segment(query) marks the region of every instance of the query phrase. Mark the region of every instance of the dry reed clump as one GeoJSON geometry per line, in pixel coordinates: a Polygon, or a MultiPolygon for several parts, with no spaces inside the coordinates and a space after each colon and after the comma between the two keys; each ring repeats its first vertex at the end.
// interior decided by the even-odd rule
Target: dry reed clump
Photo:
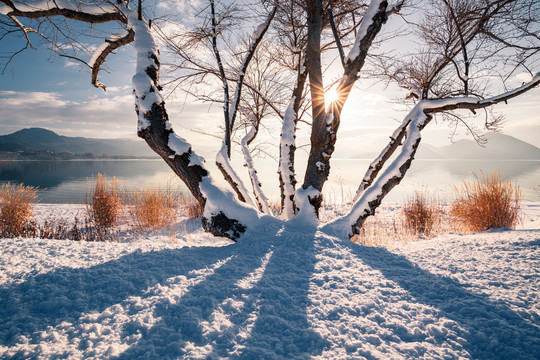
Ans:
{"type": "Polygon", "coordinates": [[[90,224],[94,227],[96,234],[96,240],[107,240],[110,233],[110,229],[116,225],[122,212],[122,207],[121,194],[117,179],[113,177],[109,183],[105,174],[98,173],[95,186],[92,193],[86,196],[87,210],[90,224]]]}
{"type": "Polygon", "coordinates": [[[22,184],[15,185],[10,183],[0,186],[0,237],[33,236],[33,226],[31,221],[32,211],[32,205],[37,202],[37,188],[30,186],[26,186],[22,184]]]}
{"type": "Polygon", "coordinates": [[[476,180],[470,181],[466,181],[459,187],[454,188],[459,197],[451,206],[450,213],[451,220],[458,231],[473,232],[483,231],[494,228],[514,228],[519,222],[519,213],[521,198],[521,194],[519,186],[513,186],[511,182],[504,181],[500,171],[485,175],[481,171],[482,177],[480,178],[475,174],[476,180]]]}
{"type": "Polygon", "coordinates": [[[36,231],[39,235],[39,238],[45,239],[66,240],[72,240],[76,241],[87,240],[92,240],[96,238],[89,227],[88,223],[80,224],[77,216],[76,215],[72,224],[63,218],[45,221],[44,223],[36,226],[36,231]]]}
{"type": "Polygon", "coordinates": [[[443,210],[441,205],[436,201],[432,197],[431,201],[429,195],[416,191],[413,196],[406,202],[402,211],[403,221],[404,228],[412,235],[430,237],[438,234],[442,227],[443,210]]]}
{"type": "Polygon", "coordinates": [[[181,213],[190,219],[194,219],[199,217],[203,215],[203,210],[198,201],[192,199],[188,199],[184,197],[179,198],[181,213]]]}
{"type": "Polygon", "coordinates": [[[139,230],[157,230],[169,228],[173,225],[176,219],[178,205],[178,201],[172,193],[168,192],[161,192],[158,190],[145,188],[147,189],[134,189],[128,196],[128,201],[130,206],[128,212],[131,218],[139,230]]]}

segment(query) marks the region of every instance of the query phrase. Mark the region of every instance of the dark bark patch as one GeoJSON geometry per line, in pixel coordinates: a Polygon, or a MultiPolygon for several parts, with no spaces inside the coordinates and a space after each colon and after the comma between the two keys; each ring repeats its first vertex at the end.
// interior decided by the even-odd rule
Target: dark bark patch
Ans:
{"type": "Polygon", "coordinates": [[[228,218],[223,212],[219,212],[217,215],[213,215],[210,219],[203,217],[202,220],[202,224],[205,229],[211,233],[218,236],[224,236],[234,241],[236,241],[247,229],[244,225],[240,224],[238,220],[228,218]]]}

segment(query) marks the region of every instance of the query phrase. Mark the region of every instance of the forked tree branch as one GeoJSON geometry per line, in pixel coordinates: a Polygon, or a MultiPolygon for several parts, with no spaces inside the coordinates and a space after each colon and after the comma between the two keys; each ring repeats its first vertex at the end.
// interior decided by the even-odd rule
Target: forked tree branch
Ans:
{"type": "Polygon", "coordinates": [[[396,158],[368,189],[364,191],[351,208],[348,214],[324,226],[323,230],[333,233],[350,237],[359,233],[362,226],[368,217],[373,215],[385,196],[403,179],[411,164],[421,140],[421,132],[432,119],[432,114],[450,110],[463,109],[476,109],[485,108],[501,102],[505,102],[530,90],[540,85],[540,73],[537,73],[527,84],[515,89],[484,100],[470,97],[460,98],[451,98],[432,100],[421,100],[411,111],[404,120],[402,124],[406,124],[406,139],[402,147],[402,151],[396,158]]]}

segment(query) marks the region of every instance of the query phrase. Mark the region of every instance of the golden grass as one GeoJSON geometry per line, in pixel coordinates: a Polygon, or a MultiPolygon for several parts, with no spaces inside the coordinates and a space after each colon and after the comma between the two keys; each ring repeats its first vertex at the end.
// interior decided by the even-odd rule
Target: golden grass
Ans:
{"type": "Polygon", "coordinates": [[[128,212],[136,227],[140,230],[154,230],[169,229],[176,221],[178,202],[174,195],[169,192],[161,192],[157,190],[149,188],[143,189],[136,189],[129,193],[128,200],[130,206],[128,212]]]}
{"type": "Polygon", "coordinates": [[[202,216],[203,212],[203,210],[198,201],[197,201],[193,199],[188,199],[184,197],[180,197],[179,202],[180,200],[180,207],[182,215],[186,216],[190,219],[194,219],[202,216]]]}
{"type": "Polygon", "coordinates": [[[360,234],[356,235],[351,238],[351,242],[360,243],[367,246],[392,247],[395,243],[404,239],[403,234],[403,228],[401,223],[397,220],[395,218],[389,221],[385,221],[375,216],[367,219],[360,230],[360,234]]]}
{"type": "Polygon", "coordinates": [[[433,198],[430,199],[429,195],[416,191],[412,197],[405,203],[402,211],[403,221],[403,225],[406,230],[413,235],[429,237],[437,234],[441,228],[443,213],[442,206],[433,198]]]}
{"type": "Polygon", "coordinates": [[[106,175],[98,173],[95,186],[92,193],[86,196],[88,215],[90,222],[95,228],[98,231],[104,231],[109,229],[116,225],[122,212],[122,207],[121,192],[118,185],[118,180],[114,176],[110,182],[107,181],[106,175]]]}
{"type": "Polygon", "coordinates": [[[9,183],[0,186],[0,236],[6,237],[24,236],[30,226],[32,212],[32,205],[37,202],[37,188],[20,184],[16,185],[9,183]]]}
{"type": "Polygon", "coordinates": [[[494,228],[500,228],[504,227],[513,229],[519,222],[519,213],[521,198],[521,194],[519,186],[513,186],[512,183],[504,180],[500,171],[485,175],[481,172],[481,179],[475,174],[476,179],[472,181],[466,181],[459,187],[453,188],[459,197],[451,204],[450,214],[451,220],[458,231],[471,232],[483,231],[494,228]]]}

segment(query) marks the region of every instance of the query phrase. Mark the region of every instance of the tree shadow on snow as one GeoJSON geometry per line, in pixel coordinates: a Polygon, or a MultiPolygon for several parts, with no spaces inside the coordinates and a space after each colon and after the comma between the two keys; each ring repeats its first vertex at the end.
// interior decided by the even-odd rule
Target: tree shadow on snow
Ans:
{"type": "Polygon", "coordinates": [[[174,276],[184,275],[189,279],[194,270],[206,268],[235,254],[234,247],[223,247],[167,249],[158,251],[143,252],[138,250],[114,260],[87,268],[62,268],[30,278],[19,284],[0,288],[0,344],[11,346],[18,335],[31,336],[37,332],[44,330],[49,326],[53,327],[65,321],[74,322],[83,314],[91,312],[100,312],[111,306],[119,303],[131,296],[141,295],[143,291],[174,276]]]}
{"type": "Polygon", "coordinates": [[[139,341],[120,355],[118,359],[147,358],[152,357],[163,359],[200,357],[209,358],[270,359],[284,359],[305,358],[321,353],[324,343],[321,337],[311,329],[307,319],[309,280],[312,274],[315,261],[312,239],[291,244],[282,242],[278,234],[273,240],[264,242],[247,240],[236,245],[238,256],[217,269],[214,273],[193,287],[174,304],[164,302],[156,306],[155,313],[162,320],[144,333],[139,341]]]}
{"type": "Polygon", "coordinates": [[[367,265],[381,272],[385,278],[396,283],[411,294],[413,300],[440,310],[442,315],[458,323],[467,331],[458,335],[466,340],[464,347],[475,359],[540,359],[540,324],[534,324],[527,321],[512,310],[505,304],[491,299],[486,295],[473,292],[457,281],[451,278],[431,273],[423,269],[403,256],[395,254],[383,248],[366,247],[350,243],[349,247],[356,256],[367,265]]]}
{"type": "MultiPolygon", "coordinates": [[[[149,358],[188,358],[192,355],[203,354],[208,358],[228,357],[245,359],[304,358],[320,353],[325,345],[323,339],[310,328],[307,315],[309,285],[315,262],[312,233],[298,235],[303,240],[294,242],[282,240],[279,234],[267,241],[245,239],[245,241],[229,246],[217,248],[187,248],[146,252],[137,251],[107,262],[87,268],[62,268],[27,279],[23,283],[0,288],[0,344],[8,347],[15,346],[20,340],[19,335],[26,336],[30,345],[41,342],[41,331],[50,332],[51,328],[66,322],[76,325],[85,314],[99,313],[119,303],[130,318],[124,325],[120,338],[130,346],[118,359],[149,358]],[[184,275],[176,281],[184,284],[182,290],[171,289],[178,292],[169,297],[159,293],[152,301],[151,315],[157,322],[150,325],[140,324],[135,315],[141,309],[122,302],[133,296],[144,299],[157,294],[147,289],[157,285],[167,288],[171,283],[166,280],[184,275]],[[195,282],[190,286],[186,285],[191,279],[195,282]]],[[[86,333],[75,332],[71,336],[78,336],[83,347],[86,333]]]]}

